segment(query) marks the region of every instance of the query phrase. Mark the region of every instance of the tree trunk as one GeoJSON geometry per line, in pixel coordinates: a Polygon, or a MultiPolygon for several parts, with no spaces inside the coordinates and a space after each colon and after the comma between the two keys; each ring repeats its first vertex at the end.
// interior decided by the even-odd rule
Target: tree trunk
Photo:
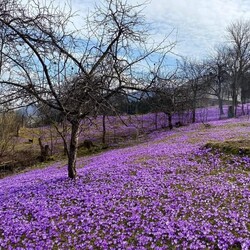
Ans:
{"type": "Polygon", "coordinates": [[[40,157],[41,162],[47,161],[49,156],[49,152],[50,148],[49,150],[49,145],[46,144],[45,147],[42,143],[41,137],[38,138],[41,154],[40,157]]]}
{"type": "Polygon", "coordinates": [[[79,135],[80,121],[78,120],[73,120],[75,121],[70,121],[71,123],[71,137],[69,150],[68,161],[68,177],[73,179],[76,178],[76,164],[78,145],[78,139],[79,135]]]}
{"type": "Polygon", "coordinates": [[[220,116],[224,115],[223,106],[223,101],[219,96],[218,103],[219,101],[219,106],[220,116]]]}
{"type": "Polygon", "coordinates": [[[235,90],[233,90],[232,97],[232,105],[233,113],[233,117],[236,117],[237,108],[237,104],[236,100],[237,96],[236,95],[235,90]]]}
{"type": "Polygon", "coordinates": [[[244,103],[242,101],[241,109],[242,107],[242,115],[245,115],[244,103]]]}
{"type": "Polygon", "coordinates": [[[196,119],[196,110],[194,107],[192,110],[192,123],[195,123],[196,119]]]}
{"type": "Polygon", "coordinates": [[[173,128],[172,121],[172,114],[171,113],[167,113],[168,117],[168,125],[170,130],[174,129],[173,128]]]}

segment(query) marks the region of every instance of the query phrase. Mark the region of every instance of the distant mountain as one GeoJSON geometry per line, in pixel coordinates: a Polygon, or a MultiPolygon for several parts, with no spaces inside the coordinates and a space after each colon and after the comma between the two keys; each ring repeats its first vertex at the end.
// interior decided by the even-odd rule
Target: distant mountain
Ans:
{"type": "Polygon", "coordinates": [[[18,113],[19,111],[22,115],[27,116],[33,115],[33,116],[37,114],[37,107],[34,105],[28,105],[30,106],[23,107],[18,110],[18,113]]]}

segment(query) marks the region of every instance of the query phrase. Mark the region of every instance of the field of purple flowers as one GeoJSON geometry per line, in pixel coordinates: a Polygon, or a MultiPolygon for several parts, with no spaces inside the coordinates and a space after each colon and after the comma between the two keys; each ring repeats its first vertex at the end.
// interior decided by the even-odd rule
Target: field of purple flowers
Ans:
{"type": "Polygon", "coordinates": [[[250,158],[246,156],[226,155],[220,152],[215,152],[203,147],[208,141],[236,140],[250,137],[250,122],[246,117],[242,118],[210,122],[210,126],[206,128],[203,124],[195,124],[185,127],[176,128],[171,131],[155,132],[150,135],[150,140],[136,146],[109,151],[96,156],[82,158],[78,159],[78,178],[73,181],[67,178],[66,167],[61,163],[57,163],[44,169],[36,170],[5,178],[0,180],[0,249],[136,249],[250,249],[250,158]]]}

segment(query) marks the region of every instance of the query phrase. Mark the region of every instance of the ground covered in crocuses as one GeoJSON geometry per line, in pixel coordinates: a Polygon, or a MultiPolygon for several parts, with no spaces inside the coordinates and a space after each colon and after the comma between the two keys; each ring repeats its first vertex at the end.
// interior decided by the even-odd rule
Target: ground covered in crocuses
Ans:
{"type": "Polygon", "coordinates": [[[195,124],[170,131],[152,133],[150,140],[142,144],[128,148],[114,150],[95,156],[79,159],[78,164],[78,177],[74,181],[67,179],[66,167],[59,163],[55,164],[44,169],[36,170],[10,177],[0,180],[0,249],[185,249],[250,249],[250,160],[248,156],[227,155],[220,151],[212,150],[202,147],[209,141],[220,141],[246,138],[250,136],[250,121],[246,118],[212,122],[208,128],[201,124],[195,124]]]}

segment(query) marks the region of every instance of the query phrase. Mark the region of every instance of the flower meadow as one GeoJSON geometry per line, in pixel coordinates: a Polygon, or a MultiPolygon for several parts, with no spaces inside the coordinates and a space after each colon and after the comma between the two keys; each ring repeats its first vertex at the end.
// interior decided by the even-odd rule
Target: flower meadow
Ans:
{"type": "Polygon", "coordinates": [[[220,141],[246,138],[250,136],[250,121],[246,118],[241,118],[212,122],[210,127],[206,128],[201,124],[196,124],[167,131],[151,133],[149,140],[136,146],[113,150],[97,155],[78,159],[78,177],[74,180],[67,179],[66,167],[61,163],[56,163],[46,168],[32,171],[0,179],[0,249],[142,249],[250,249],[250,160],[248,156],[227,155],[220,151],[215,151],[203,146],[209,141],[220,141]]]}
{"type": "MultiPolygon", "coordinates": [[[[131,144],[131,141],[143,141],[148,134],[156,130],[166,129],[169,125],[168,116],[162,112],[156,113],[130,115],[124,114],[125,115],[114,116],[110,115],[105,117],[105,144],[114,147],[131,144]]],[[[31,152],[35,153],[40,152],[40,147],[38,142],[38,138],[42,138],[42,143],[47,143],[50,147],[52,155],[60,155],[63,151],[63,141],[57,130],[52,126],[45,126],[37,128],[23,128],[20,136],[17,140],[21,148],[24,148],[31,152]],[[34,143],[29,143],[30,138],[34,143]]],[[[102,143],[103,135],[103,116],[89,117],[81,122],[81,127],[79,137],[79,142],[82,143],[87,139],[98,145],[102,143]]],[[[221,115],[218,106],[213,106],[196,109],[196,123],[201,122],[205,123],[227,118],[229,106],[224,104],[223,109],[225,114],[221,115]]],[[[174,127],[178,123],[189,125],[192,121],[192,114],[190,111],[172,114],[172,123],[174,127]]],[[[238,106],[237,112],[237,116],[240,117],[247,114],[249,117],[250,111],[250,103],[244,104],[244,112],[242,112],[242,107],[238,106]]],[[[66,128],[70,128],[69,124],[64,124],[65,127],[58,126],[59,130],[64,134],[66,141],[70,142],[70,131],[66,128]],[[65,128],[67,132],[64,131],[65,128]]]]}

